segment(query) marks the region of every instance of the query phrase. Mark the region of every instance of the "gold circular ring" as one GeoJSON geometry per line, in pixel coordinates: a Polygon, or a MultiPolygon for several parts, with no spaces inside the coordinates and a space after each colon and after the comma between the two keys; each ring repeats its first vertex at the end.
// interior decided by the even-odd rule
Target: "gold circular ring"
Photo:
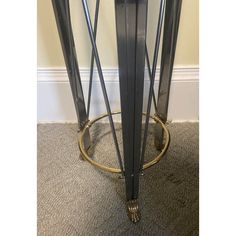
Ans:
{"type": "MultiPolygon", "coordinates": [[[[84,147],[84,136],[86,132],[93,124],[102,119],[108,116],[108,114],[104,114],[88,122],[81,131],[81,134],[79,140],[79,148],[83,158],[96,167],[102,170],[113,173],[121,173],[121,169],[117,168],[115,168],[103,165],[91,159],[84,147]]],[[[166,135],[166,138],[164,146],[161,150],[161,152],[152,160],[143,165],[142,171],[154,165],[159,162],[166,152],[168,148],[170,140],[170,135],[168,129],[158,116],[156,116],[150,115],[149,117],[155,121],[156,123],[160,123],[166,135]]],[[[120,112],[113,112],[112,115],[116,115],[122,113],[120,112]]],[[[147,114],[143,113],[144,117],[145,116],[147,114]]]]}

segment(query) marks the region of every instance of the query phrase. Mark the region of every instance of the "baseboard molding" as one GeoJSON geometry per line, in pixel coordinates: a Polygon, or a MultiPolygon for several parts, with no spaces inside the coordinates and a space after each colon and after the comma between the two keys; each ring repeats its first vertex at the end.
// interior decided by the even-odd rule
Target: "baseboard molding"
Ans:
{"type": "MultiPolygon", "coordinates": [[[[53,122],[66,123],[76,122],[76,117],[72,98],[67,74],[66,69],[59,67],[47,68],[40,67],[37,72],[38,76],[37,86],[38,92],[38,101],[38,123],[49,123],[53,122]]],[[[199,68],[195,66],[179,66],[173,69],[173,75],[171,87],[169,108],[168,115],[168,120],[182,122],[187,121],[191,122],[198,121],[199,103],[199,96],[198,92],[199,86],[199,68]]],[[[104,68],[103,71],[109,98],[112,110],[120,110],[119,95],[118,68],[104,68]]],[[[97,71],[95,69],[94,74],[93,88],[91,118],[106,112],[97,71]]],[[[80,68],[81,79],[84,90],[85,99],[87,99],[87,95],[89,80],[89,74],[90,72],[88,68],[80,68]]],[[[144,110],[146,106],[149,83],[148,73],[146,69],[145,76],[144,110]]],[[[155,87],[155,91],[157,91],[159,74],[159,69],[157,69],[155,87]]],[[[119,117],[115,115],[115,121],[119,121],[119,117]]]]}

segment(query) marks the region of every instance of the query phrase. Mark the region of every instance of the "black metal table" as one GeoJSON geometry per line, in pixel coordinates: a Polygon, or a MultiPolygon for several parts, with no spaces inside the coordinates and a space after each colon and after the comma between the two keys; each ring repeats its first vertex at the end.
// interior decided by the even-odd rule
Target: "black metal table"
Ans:
{"type": "Polygon", "coordinates": [[[148,13],[148,0],[114,0],[117,38],[120,92],[121,112],[116,112],[112,112],[107,94],[102,68],[96,43],[97,28],[100,0],[96,0],[96,5],[94,21],[94,25],[92,26],[87,0],[82,0],[83,8],[92,48],[89,89],[87,106],[86,108],[77,59],[70,14],[69,0],[52,0],[56,20],[71,88],[80,130],[81,134],[79,141],[79,148],[84,158],[97,167],[103,170],[114,173],[119,173],[124,176],[125,180],[127,204],[127,212],[129,217],[132,222],[138,222],[140,219],[140,212],[138,203],[139,189],[139,177],[143,170],[152,166],[158,162],[165,153],[168,148],[170,137],[168,130],[165,125],[167,118],[169,95],[178,31],[182,0],[162,0],[156,2],[160,5],[159,9],[153,61],[151,68],[146,42],[147,21],[148,13]],[[97,121],[104,117],[108,117],[116,150],[119,166],[121,168],[114,168],[103,165],[96,162],[89,156],[87,151],[90,146],[90,139],[89,128],[97,121]],[[96,63],[107,112],[108,113],[90,121],[89,116],[91,96],[93,76],[94,62],[96,63]],[[147,163],[144,163],[145,152],[148,130],[149,120],[152,119],[156,122],[155,131],[155,143],[156,147],[160,152],[157,157],[147,163]],[[120,152],[113,120],[113,115],[121,113],[122,123],[123,149],[123,156],[120,152]],[[144,74],[145,66],[145,57],[147,65],[150,81],[147,110],[143,113],[144,74]],[[158,95],[155,95],[154,86],[158,55],[160,45],[162,29],[164,24],[161,58],[160,73],[158,95]],[[141,143],[142,115],[146,116],[143,140],[141,143]],[[150,115],[152,102],[155,109],[155,115],[150,115]]]}

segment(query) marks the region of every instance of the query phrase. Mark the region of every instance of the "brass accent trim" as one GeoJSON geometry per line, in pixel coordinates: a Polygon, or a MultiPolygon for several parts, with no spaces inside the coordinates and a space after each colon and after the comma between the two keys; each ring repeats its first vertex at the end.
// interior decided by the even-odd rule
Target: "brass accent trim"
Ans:
{"type": "MultiPolygon", "coordinates": [[[[89,129],[93,124],[102,119],[108,116],[108,114],[104,114],[90,121],[85,125],[81,131],[81,134],[79,140],[79,148],[83,158],[96,167],[102,170],[113,173],[117,173],[117,174],[121,173],[121,169],[117,168],[115,168],[103,165],[91,159],[84,147],[84,143],[83,139],[87,129],[89,129]]],[[[150,115],[150,118],[154,120],[156,123],[160,123],[166,135],[166,139],[162,149],[159,151],[161,151],[158,156],[157,156],[152,160],[145,164],[143,166],[142,170],[144,170],[154,165],[159,162],[166,152],[168,148],[170,140],[170,135],[168,130],[165,125],[158,116],[156,116],[150,115]]],[[[122,113],[119,111],[117,112],[113,112],[112,115],[116,115],[122,113]]],[[[144,116],[146,116],[146,113],[143,113],[144,116]]]]}
{"type": "Polygon", "coordinates": [[[136,199],[132,199],[134,200],[129,200],[127,203],[127,214],[130,220],[134,223],[135,223],[139,222],[141,218],[141,214],[139,209],[138,200],[136,199]]]}

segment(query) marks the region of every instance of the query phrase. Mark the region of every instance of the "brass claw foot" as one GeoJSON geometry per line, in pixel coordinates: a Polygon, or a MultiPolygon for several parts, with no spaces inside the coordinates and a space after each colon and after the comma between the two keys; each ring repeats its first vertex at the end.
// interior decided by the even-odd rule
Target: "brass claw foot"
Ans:
{"type": "Polygon", "coordinates": [[[139,221],[141,218],[141,214],[139,208],[137,199],[133,199],[135,200],[131,200],[127,202],[127,214],[130,220],[134,223],[140,222],[139,221]]]}
{"type": "Polygon", "coordinates": [[[160,151],[163,149],[164,145],[164,143],[160,143],[156,138],[154,141],[154,144],[157,150],[160,151]]]}
{"type": "MultiPolygon", "coordinates": [[[[85,148],[86,152],[89,152],[92,157],[93,155],[93,151],[94,153],[92,142],[90,141],[90,137],[88,141],[88,138],[85,144],[84,145],[84,150],[85,148]]],[[[84,161],[87,159],[85,159],[83,154],[80,152],[79,157],[80,160],[84,161]]],[[[81,137],[81,132],[82,131],[78,130],[78,137],[79,141],[81,137]]],[[[79,147],[80,147],[80,143],[78,142],[79,147]]]]}

